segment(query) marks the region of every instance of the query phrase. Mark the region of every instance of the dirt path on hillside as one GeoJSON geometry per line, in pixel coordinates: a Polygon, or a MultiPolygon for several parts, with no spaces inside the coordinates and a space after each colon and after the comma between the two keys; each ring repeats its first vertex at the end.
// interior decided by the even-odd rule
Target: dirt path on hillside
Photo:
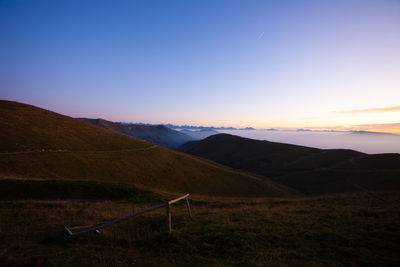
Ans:
{"type": "Polygon", "coordinates": [[[25,151],[5,152],[0,152],[0,155],[9,155],[24,154],[45,153],[67,153],[71,152],[76,153],[110,153],[123,152],[144,151],[153,149],[159,146],[155,145],[151,145],[153,146],[142,148],[130,149],[110,150],[84,150],[80,151],[68,150],[43,150],[45,149],[39,150],[25,151]]]}

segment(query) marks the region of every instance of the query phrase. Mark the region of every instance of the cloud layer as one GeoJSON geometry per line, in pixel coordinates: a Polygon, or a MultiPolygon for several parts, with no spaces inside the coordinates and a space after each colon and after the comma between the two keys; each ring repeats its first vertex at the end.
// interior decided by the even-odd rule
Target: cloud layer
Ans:
{"type": "Polygon", "coordinates": [[[321,130],[348,131],[370,131],[379,132],[396,133],[400,133],[400,123],[377,123],[373,124],[362,124],[358,125],[342,126],[338,126],[316,127],[305,127],[306,129],[317,130],[321,130]]]}

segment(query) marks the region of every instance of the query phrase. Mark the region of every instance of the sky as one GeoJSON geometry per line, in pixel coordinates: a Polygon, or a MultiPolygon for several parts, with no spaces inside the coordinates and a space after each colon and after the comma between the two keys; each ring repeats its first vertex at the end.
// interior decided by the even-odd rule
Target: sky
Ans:
{"type": "Polygon", "coordinates": [[[27,103],[74,117],[104,118],[112,121],[184,124],[192,125],[273,128],[342,129],[400,132],[400,1],[381,0],[339,1],[255,1],[214,0],[170,1],[135,0],[129,1],[44,1],[0,0],[0,98],[27,103]]]}

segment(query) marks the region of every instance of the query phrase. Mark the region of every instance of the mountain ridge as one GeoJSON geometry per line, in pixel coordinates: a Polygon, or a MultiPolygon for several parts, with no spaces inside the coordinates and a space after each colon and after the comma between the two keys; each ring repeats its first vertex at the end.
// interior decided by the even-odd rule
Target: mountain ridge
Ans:
{"type": "Polygon", "coordinates": [[[118,122],[114,122],[102,119],[78,118],[78,119],[92,124],[98,126],[121,133],[141,139],[155,144],[163,146],[168,148],[175,149],[187,142],[195,139],[190,136],[185,134],[178,131],[173,130],[163,125],[152,125],[130,124],[125,124],[118,122]]]}

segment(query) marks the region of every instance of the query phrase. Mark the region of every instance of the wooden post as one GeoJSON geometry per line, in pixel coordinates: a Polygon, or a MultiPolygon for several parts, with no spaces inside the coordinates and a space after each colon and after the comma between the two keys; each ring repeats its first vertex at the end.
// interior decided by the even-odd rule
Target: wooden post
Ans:
{"type": "Polygon", "coordinates": [[[166,205],[167,225],[167,232],[170,233],[171,233],[172,229],[171,214],[171,206],[168,202],[168,205],[166,205]]]}
{"type": "Polygon", "coordinates": [[[189,203],[188,198],[189,197],[184,198],[186,199],[186,204],[189,215],[192,220],[192,215],[189,203]]]}

